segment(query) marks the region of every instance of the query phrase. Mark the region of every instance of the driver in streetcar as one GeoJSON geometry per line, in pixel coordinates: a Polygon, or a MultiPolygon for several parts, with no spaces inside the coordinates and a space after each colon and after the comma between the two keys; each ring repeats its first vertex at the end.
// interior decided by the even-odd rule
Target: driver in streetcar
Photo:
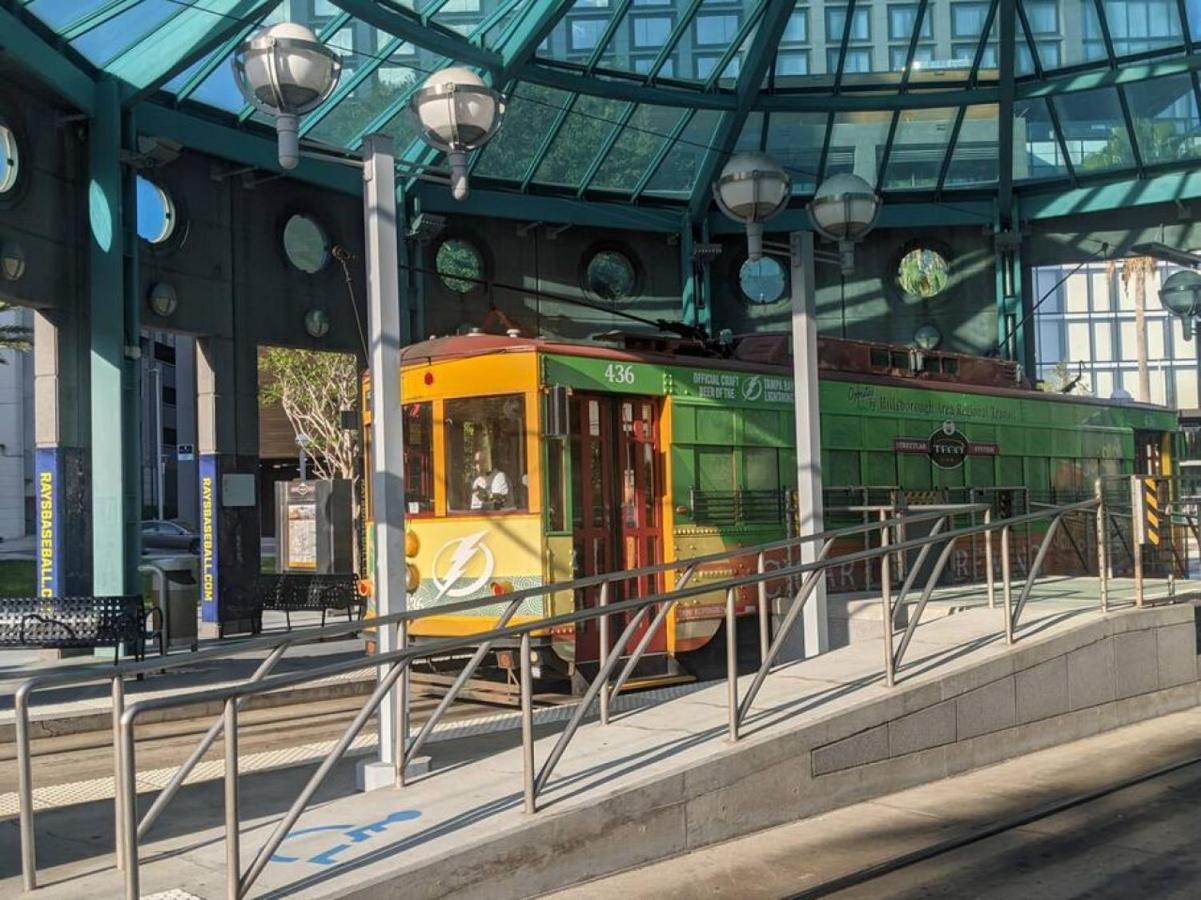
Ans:
{"type": "Polygon", "coordinates": [[[505,473],[499,469],[492,466],[490,455],[482,450],[477,450],[474,455],[474,464],[476,476],[472,482],[470,506],[471,510],[495,509],[493,510],[514,508],[513,496],[509,481],[505,473]]]}

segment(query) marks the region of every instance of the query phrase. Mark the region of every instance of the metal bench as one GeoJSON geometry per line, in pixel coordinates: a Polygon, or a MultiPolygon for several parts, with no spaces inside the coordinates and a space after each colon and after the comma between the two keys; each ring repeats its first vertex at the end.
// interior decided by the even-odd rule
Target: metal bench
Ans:
{"type": "Polygon", "coordinates": [[[122,645],[130,647],[138,660],[144,659],[146,640],[157,640],[160,656],[166,653],[162,614],[158,607],[146,608],[141,594],[120,596],[34,597],[0,597],[0,647],[31,647],[51,649],[87,648],[114,646],[114,663],[119,661],[122,645]],[[155,628],[147,628],[151,619],[155,619],[155,628]]]}
{"type": "Polygon", "coordinates": [[[256,579],[253,592],[259,603],[259,611],[270,610],[285,612],[287,628],[291,628],[290,613],[304,611],[320,611],[323,626],[329,611],[345,612],[349,622],[366,614],[366,599],[358,594],[358,576],[354,574],[306,574],[284,573],[280,574],[260,574],[256,579]]]}

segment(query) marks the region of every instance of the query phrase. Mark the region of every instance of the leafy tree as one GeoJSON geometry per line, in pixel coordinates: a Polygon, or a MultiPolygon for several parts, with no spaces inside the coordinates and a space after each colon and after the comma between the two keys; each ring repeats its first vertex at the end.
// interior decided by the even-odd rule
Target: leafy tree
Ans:
{"type": "MultiPolygon", "coordinates": [[[[322,479],[343,478],[351,481],[355,500],[354,517],[359,519],[358,496],[360,438],[358,430],[342,428],[341,412],[359,408],[359,373],[355,357],[345,354],[284,348],[264,348],[259,355],[260,384],[259,397],[261,406],[280,405],[297,435],[308,435],[303,448],[311,460],[314,473],[322,479]]],[[[354,559],[358,559],[356,527],[354,559]]]]}
{"type": "MultiPolygon", "coordinates": [[[[10,350],[26,352],[32,350],[32,333],[30,329],[24,326],[13,324],[0,324],[0,350],[10,350]]],[[[4,313],[15,308],[0,300],[0,318],[4,318],[4,313]]],[[[7,364],[7,360],[0,354],[0,364],[7,364]]]]}
{"type": "Polygon", "coordinates": [[[1069,367],[1068,362],[1062,360],[1055,365],[1050,378],[1041,382],[1039,388],[1045,392],[1075,394],[1092,394],[1091,385],[1084,381],[1081,374],[1073,374],[1069,367]]]}

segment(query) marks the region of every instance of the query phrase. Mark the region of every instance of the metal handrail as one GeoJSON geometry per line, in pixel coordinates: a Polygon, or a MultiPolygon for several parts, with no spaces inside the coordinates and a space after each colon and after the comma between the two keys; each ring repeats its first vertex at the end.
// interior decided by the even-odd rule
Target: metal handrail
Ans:
{"type": "MultiPolygon", "coordinates": [[[[124,709],[124,677],[152,671],[160,672],[264,649],[271,651],[248,681],[252,684],[262,683],[290,647],[359,632],[365,626],[360,620],[294,630],[281,635],[265,635],[205,649],[172,659],[168,657],[154,661],[128,662],[107,668],[32,676],[19,686],[14,697],[17,752],[20,831],[23,883],[27,892],[36,889],[36,850],[33,820],[31,749],[29,731],[29,698],[35,690],[84,684],[105,680],[112,681],[114,738],[124,709]]],[[[371,619],[371,627],[405,626],[412,621],[431,616],[453,614],[508,602],[499,621],[506,625],[526,599],[599,586],[604,590],[608,584],[685,568],[689,575],[705,564],[758,554],[761,560],[767,553],[825,539],[854,536],[868,529],[865,525],[853,525],[809,535],[794,536],[751,547],[735,548],[691,558],[526,588],[499,597],[487,596],[419,609],[411,609],[371,619]]],[[[136,829],[139,838],[144,836],[164,807],[224,729],[224,717],[219,715],[184,764],[180,767],[136,829]]],[[[493,640],[483,642],[418,735],[399,750],[403,764],[415,757],[436,724],[493,646],[493,640]]],[[[115,753],[114,778],[119,798],[121,782],[120,760],[115,753]]],[[[123,821],[118,808],[115,838],[118,847],[123,839],[123,821]]],[[[916,523],[936,514],[918,514],[907,519],[916,523]]],[[[346,671],[361,669],[365,661],[357,658],[346,671]]],[[[430,644],[422,643],[423,656],[434,652],[430,644]]],[[[124,866],[123,853],[117,852],[118,867],[124,866]]],[[[471,643],[482,638],[478,634],[465,637],[471,643]]],[[[628,672],[618,682],[619,691],[628,672]]]]}
{"type": "MultiPolygon", "coordinates": [[[[406,647],[375,656],[374,665],[388,669],[364,705],[257,854],[244,876],[238,870],[237,757],[233,754],[226,769],[226,826],[227,858],[235,868],[226,874],[229,896],[243,897],[310,802],[313,795],[395,683],[414,660],[428,653],[455,650],[482,641],[518,638],[522,645],[521,672],[524,790],[527,811],[535,811],[538,791],[544,789],[560,757],[622,656],[613,653],[600,671],[540,771],[534,772],[529,641],[532,632],[618,614],[633,613],[616,644],[624,647],[653,605],[671,603],[721,590],[726,592],[727,678],[729,682],[730,738],[737,741],[739,726],[824,571],[832,565],[904,552],[931,544],[982,534],[1048,518],[1046,511],[973,526],[826,559],[728,578],[717,584],[688,586],[667,592],[579,610],[530,622],[496,628],[470,636],[434,640],[420,648],[406,647]],[[742,703],[738,703],[734,604],[738,588],[804,575],[804,584],[793,601],[742,703]]],[[[119,788],[125,797],[117,804],[124,821],[121,832],[127,896],[138,897],[137,831],[134,823],[136,798],[134,728],[140,714],[198,702],[223,701],[227,727],[236,728],[237,705],[241,698],[352,670],[358,662],[344,662],[301,673],[271,677],[260,682],[215,688],[183,698],[166,697],[143,700],[129,705],[121,716],[119,750],[122,772],[119,788]]],[[[1012,618],[1009,614],[1008,540],[1002,539],[1002,553],[1006,600],[1006,629],[1009,639],[1022,607],[1012,618]]],[[[1055,521],[1069,512],[1103,507],[1100,497],[1057,509],[1055,521]]],[[[1038,573],[1032,568],[1024,595],[1038,573]]]]}

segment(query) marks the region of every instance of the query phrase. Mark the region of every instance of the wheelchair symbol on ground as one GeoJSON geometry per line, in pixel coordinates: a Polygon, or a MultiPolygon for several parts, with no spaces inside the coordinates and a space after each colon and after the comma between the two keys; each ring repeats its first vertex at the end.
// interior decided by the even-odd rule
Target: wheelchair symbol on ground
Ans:
{"type": "Polygon", "coordinates": [[[293,831],[284,839],[284,844],[307,836],[327,835],[330,841],[337,841],[330,846],[320,847],[327,842],[317,839],[302,842],[307,848],[302,852],[307,854],[311,848],[317,851],[309,856],[291,856],[279,851],[272,855],[270,862],[281,863],[305,862],[323,867],[333,865],[340,861],[336,858],[354,845],[365,842],[387,830],[390,825],[415,819],[422,814],[416,810],[403,810],[391,814],[383,819],[361,826],[342,824],[314,826],[293,831]]]}

